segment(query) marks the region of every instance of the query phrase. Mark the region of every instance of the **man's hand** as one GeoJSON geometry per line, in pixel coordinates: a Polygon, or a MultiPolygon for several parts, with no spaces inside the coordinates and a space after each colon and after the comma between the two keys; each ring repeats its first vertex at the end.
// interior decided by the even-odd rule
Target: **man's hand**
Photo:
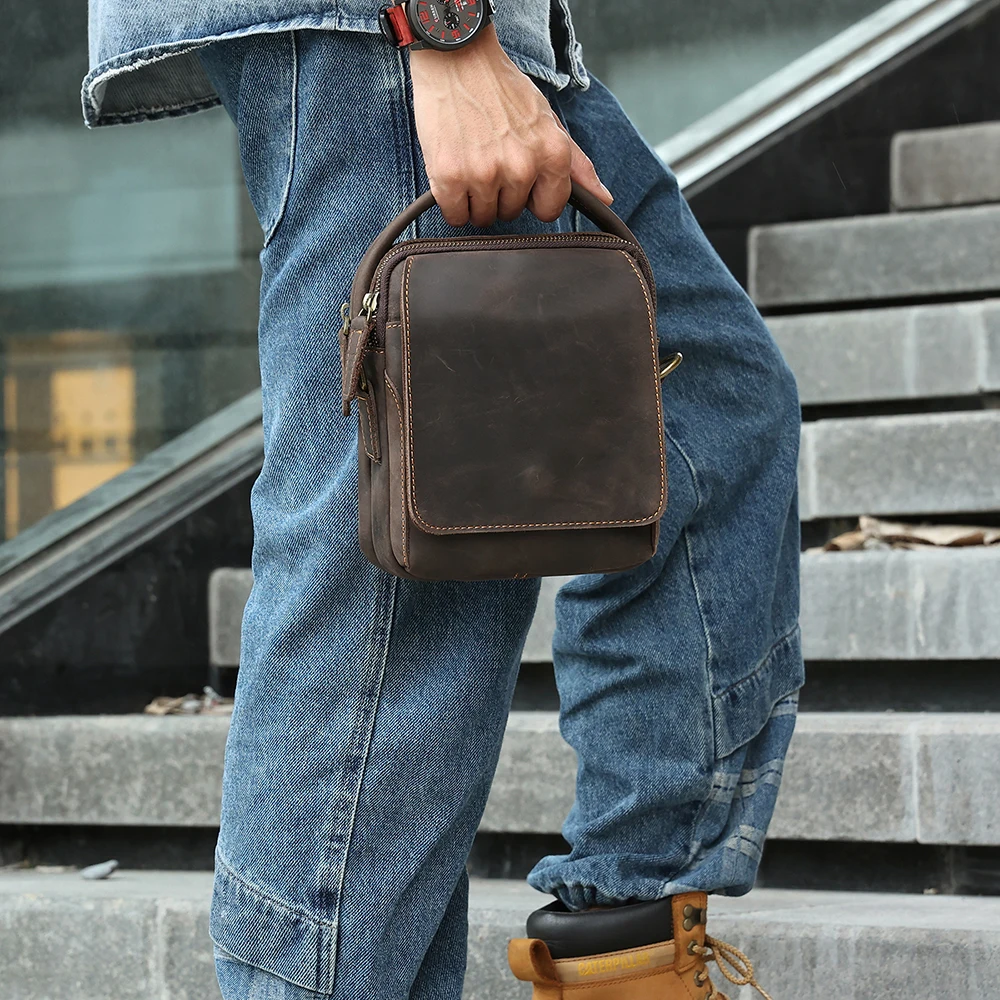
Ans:
{"type": "Polygon", "coordinates": [[[416,127],[432,191],[447,222],[457,227],[470,221],[478,226],[516,219],[526,206],[542,221],[553,222],[564,210],[574,180],[608,205],[613,199],[598,177],[590,160],[570,137],[540,91],[509,59],[499,44],[492,24],[477,39],[458,51],[417,50],[410,53],[416,127]]]}

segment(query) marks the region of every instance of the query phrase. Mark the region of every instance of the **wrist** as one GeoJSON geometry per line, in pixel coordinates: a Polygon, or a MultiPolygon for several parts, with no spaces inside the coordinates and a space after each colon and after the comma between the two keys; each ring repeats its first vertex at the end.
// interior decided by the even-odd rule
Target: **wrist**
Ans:
{"type": "Polygon", "coordinates": [[[471,42],[456,51],[448,52],[428,48],[410,51],[409,55],[411,72],[415,79],[425,75],[435,76],[469,70],[482,70],[509,60],[500,43],[493,25],[489,24],[484,27],[471,42]]]}

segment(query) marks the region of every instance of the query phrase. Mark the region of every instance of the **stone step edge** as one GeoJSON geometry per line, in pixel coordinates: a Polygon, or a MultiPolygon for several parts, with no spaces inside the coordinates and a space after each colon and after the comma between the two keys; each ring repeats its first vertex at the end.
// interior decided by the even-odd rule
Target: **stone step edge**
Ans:
{"type": "MultiPolygon", "coordinates": [[[[994,898],[903,895],[761,889],[739,899],[710,898],[708,931],[747,952],[754,960],[760,982],[775,996],[797,996],[807,1000],[847,1000],[870,994],[871,984],[877,982],[879,997],[959,996],[996,978],[996,957],[1000,950],[1000,900],[994,898]]],[[[5,1000],[35,1000],[43,996],[67,996],[66,983],[73,983],[73,1000],[137,1000],[151,996],[219,1000],[207,926],[212,874],[121,871],[105,882],[87,882],[72,873],[53,875],[24,871],[0,874],[0,925],[10,932],[0,936],[0,968],[4,968],[5,1000]]],[[[523,935],[527,913],[552,899],[518,882],[472,879],[470,886],[468,965],[463,1000],[527,1000],[532,988],[514,980],[505,962],[507,940],[523,935]]]]}
{"type": "Polygon", "coordinates": [[[1000,175],[994,167],[1000,153],[1000,122],[983,122],[939,128],[902,131],[893,136],[890,148],[890,192],[893,209],[900,211],[925,210],[953,206],[984,204],[1000,202],[1000,175]]]}
{"type": "MultiPolygon", "coordinates": [[[[992,783],[1000,753],[1000,713],[802,713],[786,762],[771,835],[781,839],[1000,846],[1000,799],[981,792],[992,783]]],[[[212,828],[218,824],[222,766],[228,721],[225,717],[159,717],[128,716],[0,718],[0,814],[8,824],[108,825],[212,828]],[[171,788],[171,796],[142,800],[137,789],[171,788]]],[[[573,801],[576,755],[560,736],[556,712],[512,712],[480,829],[504,833],[558,833],[573,801]]]]}
{"type": "Polygon", "coordinates": [[[991,252],[1000,218],[1000,204],[989,204],[911,212],[777,223],[753,227],[748,234],[748,293],[761,309],[825,308],[836,303],[875,303],[881,301],[915,301],[962,296],[988,296],[1000,293],[1000,268],[991,252]]]}
{"type": "MultiPolygon", "coordinates": [[[[802,611],[804,654],[807,660],[971,660],[997,658],[1000,650],[1000,617],[991,610],[1000,605],[1000,548],[978,549],[968,548],[921,552],[897,551],[804,555],[802,561],[802,611]],[[975,630],[947,626],[960,609],[962,620],[976,623],[975,630]]],[[[238,666],[242,614],[253,578],[249,569],[221,568],[213,572],[209,580],[210,662],[217,666],[238,666]]],[[[542,581],[542,593],[522,658],[525,663],[550,662],[554,619],[553,602],[562,578],[549,578],[542,581]]]]}
{"type": "Polygon", "coordinates": [[[1000,299],[985,299],[977,301],[804,313],[768,317],[767,324],[796,377],[802,406],[850,404],[971,397],[1000,391],[1000,299]]]}

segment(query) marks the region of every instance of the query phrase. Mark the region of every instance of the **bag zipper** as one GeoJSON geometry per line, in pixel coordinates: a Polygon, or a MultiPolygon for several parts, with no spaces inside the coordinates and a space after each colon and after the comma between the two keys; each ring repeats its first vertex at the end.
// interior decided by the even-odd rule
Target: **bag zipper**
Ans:
{"type": "MultiPolygon", "coordinates": [[[[440,238],[426,237],[403,242],[395,246],[384,255],[377,266],[369,290],[362,299],[362,313],[370,323],[379,306],[382,277],[391,263],[397,258],[436,243],[444,250],[451,248],[460,249],[490,249],[501,237],[449,237],[440,238]]],[[[652,276],[649,272],[644,253],[636,245],[613,234],[601,233],[574,232],[570,233],[538,234],[530,237],[521,237],[517,248],[530,249],[555,241],[560,241],[569,245],[576,243],[597,243],[614,244],[630,250],[636,256],[647,282],[650,283],[652,276]]],[[[655,295],[655,285],[650,285],[651,293],[655,295]]]]}

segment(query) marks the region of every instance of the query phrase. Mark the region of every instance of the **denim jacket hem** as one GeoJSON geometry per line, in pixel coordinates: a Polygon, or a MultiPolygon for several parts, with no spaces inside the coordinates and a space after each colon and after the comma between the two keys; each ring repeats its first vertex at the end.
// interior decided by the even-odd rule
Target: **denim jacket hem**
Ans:
{"type": "MultiPolygon", "coordinates": [[[[84,123],[89,127],[133,123],[183,115],[214,107],[220,102],[196,55],[196,49],[216,42],[256,34],[300,30],[337,30],[380,33],[376,17],[356,17],[339,13],[305,15],[274,21],[257,23],[214,34],[202,34],[129,50],[96,63],[83,80],[81,96],[84,123]],[[114,103],[109,108],[107,98],[109,87],[114,87],[114,103]]],[[[505,50],[521,71],[560,90],[571,84],[583,89],[589,87],[589,78],[582,62],[581,49],[567,16],[568,51],[561,55],[568,72],[522,52],[501,37],[505,50]]]]}

